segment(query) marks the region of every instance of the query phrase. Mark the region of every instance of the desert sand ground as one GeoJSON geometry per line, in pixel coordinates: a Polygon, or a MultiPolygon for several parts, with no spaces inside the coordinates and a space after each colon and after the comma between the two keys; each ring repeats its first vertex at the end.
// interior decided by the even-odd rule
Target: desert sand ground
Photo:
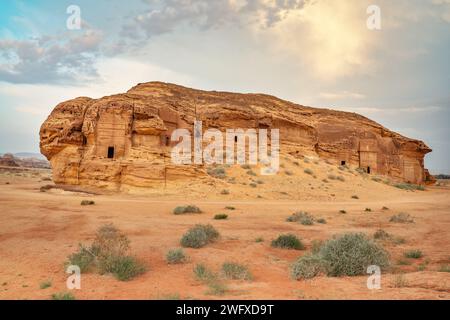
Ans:
{"type": "Polygon", "coordinates": [[[405,191],[348,170],[341,170],[326,163],[293,163],[291,159],[282,166],[290,172],[273,177],[250,176],[241,168],[228,168],[227,173],[232,183],[217,179],[181,185],[170,184],[166,189],[147,194],[111,194],[93,195],[55,189],[40,193],[40,187],[49,183],[50,171],[42,170],[20,172],[0,169],[0,299],[49,299],[53,293],[67,292],[64,265],[68,255],[76,251],[79,243],[90,244],[98,227],[111,222],[130,238],[132,253],[147,264],[148,272],[130,281],[120,282],[110,275],[82,274],[81,289],[72,291],[77,299],[162,299],[178,297],[184,299],[450,299],[450,273],[441,269],[450,264],[450,190],[449,186],[427,187],[426,191],[405,191]],[[290,279],[289,267],[296,258],[310,251],[312,240],[324,240],[343,232],[363,232],[371,236],[378,228],[405,239],[401,245],[388,240],[381,243],[389,252],[392,266],[387,273],[382,273],[381,290],[368,290],[366,284],[368,276],[346,277],[334,277],[321,276],[303,282],[290,279]],[[238,262],[247,265],[254,277],[253,281],[226,280],[227,292],[219,296],[207,294],[207,287],[194,278],[193,269],[196,263],[203,263],[217,272],[224,261],[238,262]],[[198,223],[211,223],[222,235],[219,240],[200,249],[185,249],[190,258],[186,264],[168,265],[164,256],[169,249],[179,247],[180,238],[187,229],[198,223]],[[270,241],[282,233],[295,233],[306,245],[306,250],[298,251],[271,248],[270,241]],[[286,222],[286,218],[296,210],[305,210],[317,217],[325,218],[328,223],[309,226],[286,222]],[[203,210],[203,214],[175,215],[171,212],[177,205],[195,204],[203,210]],[[405,211],[414,217],[414,223],[400,224],[389,222],[390,216],[405,211]],[[403,253],[410,249],[420,249],[425,255],[404,265],[403,253]],[[332,172],[345,177],[345,181],[323,181],[332,172]],[[216,213],[228,213],[228,220],[212,220],[216,213]],[[80,201],[86,199],[95,200],[94,206],[81,206],[80,201]],[[40,282],[51,280],[51,287],[40,290],[40,282]],[[316,177],[303,171],[307,167],[318,173],[316,177]],[[255,187],[248,184],[259,179],[265,180],[255,187]],[[399,288],[397,284],[401,273],[404,281],[399,288]],[[225,206],[234,206],[236,210],[225,210],[225,206]],[[220,194],[225,187],[230,194],[220,194]],[[254,240],[259,237],[263,238],[262,243],[254,240]],[[351,195],[358,195],[359,199],[353,199],[351,195]],[[345,215],[338,210],[347,210],[345,215]]]}

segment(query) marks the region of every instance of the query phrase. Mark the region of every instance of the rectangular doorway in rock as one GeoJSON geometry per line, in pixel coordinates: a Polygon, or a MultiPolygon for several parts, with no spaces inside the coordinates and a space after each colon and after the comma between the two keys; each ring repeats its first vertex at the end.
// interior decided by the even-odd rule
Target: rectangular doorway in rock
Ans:
{"type": "Polygon", "coordinates": [[[370,174],[371,173],[371,169],[369,165],[367,168],[367,173],[370,174]]]}
{"type": "Polygon", "coordinates": [[[113,159],[114,157],[114,148],[115,147],[111,146],[109,148],[108,146],[108,151],[107,156],[109,159],[113,159]]]}
{"type": "Polygon", "coordinates": [[[342,166],[346,165],[346,161],[342,160],[341,163],[342,166]]]}

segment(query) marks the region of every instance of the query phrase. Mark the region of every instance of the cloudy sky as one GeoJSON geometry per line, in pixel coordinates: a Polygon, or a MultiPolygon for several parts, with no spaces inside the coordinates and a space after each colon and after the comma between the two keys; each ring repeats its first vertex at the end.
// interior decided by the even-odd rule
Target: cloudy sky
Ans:
{"type": "Polygon", "coordinates": [[[450,128],[450,0],[170,0],[116,0],[78,1],[30,0],[26,1],[2,0],[0,4],[0,152],[39,151],[39,127],[57,103],[79,96],[99,97],[125,91],[137,83],[158,80],[208,90],[268,93],[300,104],[358,112],[401,134],[425,141],[434,151],[426,157],[426,165],[434,173],[450,173],[450,128]],[[378,5],[381,15],[381,30],[368,30],[366,22],[370,15],[366,12],[369,5],[378,5]],[[81,11],[81,30],[67,29],[67,7],[77,5],[81,11]]]}

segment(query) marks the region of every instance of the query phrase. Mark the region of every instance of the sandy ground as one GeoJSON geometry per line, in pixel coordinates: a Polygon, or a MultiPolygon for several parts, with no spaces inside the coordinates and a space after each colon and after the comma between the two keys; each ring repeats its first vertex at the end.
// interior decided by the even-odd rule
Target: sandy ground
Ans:
{"type": "Polygon", "coordinates": [[[441,267],[450,264],[450,187],[430,187],[425,191],[405,191],[346,172],[346,183],[336,181],[323,183],[329,168],[315,168],[317,172],[325,172],[323,177],[301,176],[304,169],[303,163],[292,176],[302,177],[302,184],[294,184],[291,175],[284,175],[277,184],[268,182],[255,188],[242,183],[238,179],[251,179],[242,174],[236,174],[237,185],[226,185],[232,192],[228,195],[221,195],[223,182],[194,187],[174,188],[166,194],[162,192],[148,195],[89,195],[57,190],[39,192],[40,186],[51,183],[46,178],[51,172],[43,170],[22,173],[0,172],[0,299],[49,299],[52,293],[65,292],[67,275],[63,266],[67,256],[75,251],[79,243],[90,244],[99,225],[112,222],[129,237],[133,254],[145,262],[149,270],[144,274],[128,282],[120,282],[110,275],[82,274],[81,290],[72,291],[77,299],[164,299],[172,297],[187,299],[450,299],[450,272],[439,272],[441,267]],[[289,275],[289,265],[299,257],[310,251],[312,240],[324,240],[343,232],[363,232],[371,236],[379,228],[407,241],[401,245],[388,240],[382,243],[391,255],[392,268],[382,276],[381,290],[368,290],[366,284],[367,276],[333,278],[322,276],[306,281],[293,281],[289,275]],[[203,263],[218,272],[221,265],[226,260],[246,264],[254,276],[253,281],[226,280],[227,292],[222,296],[209,295],[207,287],[194,279],[193,270],[196,263],[203,263]],[[210,223],[221,233],[220,240],[201,249],[185,249],[190,258],[186,264],[168,265],[164,256],[169,249],[179,247],[180,238],[187,229],[198,223],[210,223]],[[301,251],[274,249],[269,244],[280,233],[295,233],[306,245],[306,250],[301,251]],[[309,226],[286,222],[285,218],[297,210],[305,210],[317,217],[324,217],[328,223],[309,226]],[[173,207],[191,203],[200,207],[205,213],[192,215],[172,215],[173,207]],[[410,224],[389,223],[389,218],[397,212],[406,212],[414,217],[415,222],[410,224]],[[400,264],[405,250],[420,249],[425,255],[407,265],[400,264]],[[228,213],[228,220],[212,220],[216,213],[228,213]],[[93,199],[96,204],[92,206],[80,206],[82,199],[93,199]],[[404,283],[400,288],[394,285],[400,274],[404,274],[404,283]],[[40,289],[40,283],[49,279],[52,284],[50,288],[40,289]],[[233,211],[224,209],[230,205],[237,208],[233,211]],[[351,194],[357,194],[360,199],[352,199],[351,194]],[[264,242],[255,242],[257,237],[262,237],[264,242]],[[365,208],[371,208],[372,212],[365,212],[365,208]],[[338,213],[345,208],[346,214],[338,213]],[[390,210],[381,210],[384,205],[390,210]]]}

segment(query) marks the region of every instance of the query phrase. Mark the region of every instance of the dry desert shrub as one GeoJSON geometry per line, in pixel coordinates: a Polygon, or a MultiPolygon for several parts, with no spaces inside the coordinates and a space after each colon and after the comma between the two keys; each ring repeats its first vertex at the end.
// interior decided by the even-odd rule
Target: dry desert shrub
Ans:
{"type": "Polygon", "coordinates": [[[166,261],[170,264],[179,264],[183,263],[187,261],[187,257],[183,250],[184,249],[178,248],[176,249],[172,249],[167,252],[166,257],[166,261]]]}
{"type": "Polygon", "coordinates": [[[90,205],[94,205],[95,203],[94,201],[90,200],[82,200],[80,204],[83,206],[90,205]]]}
{"type": "Polygon", "coordinates": [[[132,256],[128,255],[130,240],[112,224],[105,224],[98,229],[94,240],[91,246],[87,247],[80,245],[79,250],[68,257],[67,265],[75,265],[79,266],[81,272],[87,272],[92,270],[96,270],[101,274],[110,273],[114,275],[118,280],[125,281],[129,280],[145,272],[146,268],[142,263],[132,256]]]}
{"type": "Polygon", "coordinates": [[[226,177],[226,173],[225,169],[221,167],[216,167],[218,168],[208,168],[207,170],[207,174],[215,178],[217,178],[222,179],[226,177]]]}
{"type": "Polygon", "coordinates": [[[417,249],[413,249],[405,252],[404,255],[407,258],[414,259],[418,259],[422,257],[423,255],[422,251],[421,251],[417,249]]]}
{"type": "Polygon", "coordinates": [[[315,220],[313,216],[306,212],[302,211],[299,211],[294,213],[285,220],[288,222],[297,222],[303,225],[313,225],[315,220]]]}
{"type": "Polygon", "coordinates": [[[211,225],[205,225],[197,224],[186,232],[182,237],[180,242],[183,247],[198,248],[204,247],[206,245],[216,240],[219,236],[218,231],[211,225]]]}
{"type": "Polygon", "coordinates": [[[389,265],[389,260],[387,252],[380,246],[361,233],[346,233],[335,237],[322,244],[320,248],[316,248],[312,254],[301,257],[294,263],[291,269],[291,275],[296,279],[301,279],[310,278],[322,272],[330,276],[353,276],[365,274],[366,268],[370,265],[376,265],[383,269],[389,265]]]}
{"type": "Polygon", "coordinates": [[[389,221],[391,222],[398,223],[413,223],[414,221],[414,219],[408,214],[403,212],[392,216],[389,221]]]}
{"type": "Polygon", "coordinates": [[[216,214],[214,217],[215,220],[224,220],[228,218],[228,215],[226,214],[216,214]]]}
{"type": "Polygon", "coordinates": [[[222,272],[225,277],[225,278],[235,280],[252,280],[253,278],[252,274],[251,273],[246,266],[237,263],[231,262],[225,262],[222,266],[222,272]]]}
{"type": "Polygon", "coordinates": [[[283,234],[285,235],[280,235],[275,239],[271,242],[271,246],[277,248],[287,249],[302,250],[304,249],[304,246],[302,242],[293,234],[283,234]]]}
{"type": "Polygon", "coordinates": [[[202,212],[199,207],[198,207],[194,205],[189,205],[185,206],[178,206],[173,210],[173,214],[178,215],[182,214],[195,213],[202,213],[202,212]]]}

